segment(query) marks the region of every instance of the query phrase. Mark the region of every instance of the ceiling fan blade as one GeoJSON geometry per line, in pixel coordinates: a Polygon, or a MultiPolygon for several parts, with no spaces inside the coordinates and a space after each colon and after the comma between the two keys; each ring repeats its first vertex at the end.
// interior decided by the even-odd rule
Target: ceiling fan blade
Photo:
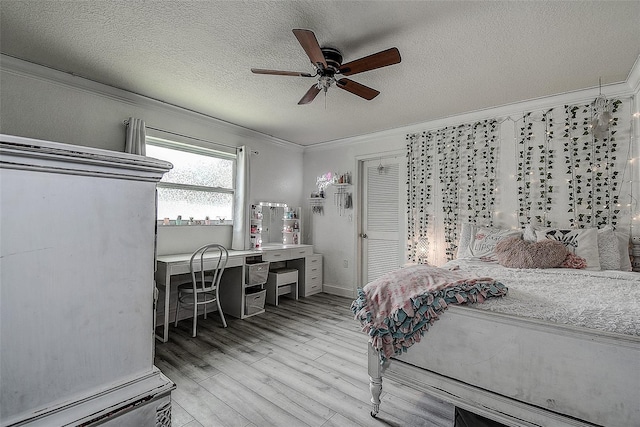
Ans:
{"type": "Polygon", "coordinates": [[[342,75],[352,75],[363,72],[391,65],[396,64],[401,62],[401,58],[398,49],[394,47],[347,63],[342,65],[339,70],[342,75]]]}
{"type": "Polygon", "coordinates": [[[356,82],[349,79],[344,78],[336,81],[336,86],[363,98],[367,100],[371,100],[377,96],[380,92],[376,90],[356,82]]]}
{"type": "Polygon", "coordinates": [[[306,93],[298,103],[298,105],[302,105],[307,104],[314,100],[320,91],[320,89],[314,84],[306,93]]]}
{"type": "Polygon", "coordinates": [[[310,59],[311,62],[318,68],[322,69],[327,68],[327,64],[315,35],[312,31],[304,29],[292,29],[294,34],[310,59]]]}
{"type": "Polygon", "coordinates": [[[312,77],[314,76],[312,74],[306,73],[289,71],[285,71],[271,70],[263,69],[251,68],[252,73],[261,74],[276,75],[289,76],[312,77]]]}

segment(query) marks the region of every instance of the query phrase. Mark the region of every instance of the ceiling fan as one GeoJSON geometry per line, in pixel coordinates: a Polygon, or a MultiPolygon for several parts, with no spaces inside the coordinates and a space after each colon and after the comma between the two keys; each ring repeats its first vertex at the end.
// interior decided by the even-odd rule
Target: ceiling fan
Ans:
{"type": "Polygon", "coordinates": [[[381,92],[346,78],[342,78],[338,76],[349,76],[371,70],[399,63],[401,59],[398,49],[394,47],[344,64],[342,64],[342,55],[339,50],[327,47],[321,48],[313,31],[304,29],[293,29],[294,34],[305,51],[316,70],[315,74],[300,72],[282,71],[252,68],[252,73],[261,74],[307,77],[317,78],[317,82],[310,88],[298,103],[300,105],[307,104],[314,100],[320,91],[326,91],[334,84],[338,87],[368,100],[375,98],[381,92]]]}

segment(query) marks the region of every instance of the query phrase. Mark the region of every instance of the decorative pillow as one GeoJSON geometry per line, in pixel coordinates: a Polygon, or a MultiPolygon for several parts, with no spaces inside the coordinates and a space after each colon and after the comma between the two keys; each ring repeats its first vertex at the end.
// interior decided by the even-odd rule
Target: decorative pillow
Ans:
{"type": "Polygon", "coordinates": [[[504,239],[497,243],[495,250],[496,258],[501,265],[512,268],[554,268],[560,266],[570,253],[566,247],[560,242],[546,239],[538,242],[529,242],[517,237],[510,237],[504,239]]]}
{"type": "Polygon", "coordinates": [[[598,230],[598,249],[600,266],[602,270],[620,270],[621,264],[621,260],[618,237],[614,233],[613,228],[608,226],[598,230]]]}
{"type": "Polygon", "coordinates": [[[574,254],[569,252],[566,258],[560,267],[566,268],[577,269],[582,269],[586,268],[587,264],[585,259],[574,254]]]}
{"type": "Polygon", "coordinates": [[[567,248],[571,252],[576,255],[585,259],[587,264],[586,270],[599,270],[600,266],[598,248],[598,237],[596,228],[590,228],[588,229],[553,229],[546,231],[536,231],[537,241],[543,241],[548,239],[562,242],[567,248]]]}
{"type": "Polygon", "coordinates": [[[526,224],[523,230],[523,239],[526,241],[533,242],[537,241],[537,239],[535,231],[536,231],[536,227],[530,224],[526,224]]]}
{"type": "Polygon", "coordinates": [[[498,229],[482,227],[477,227],[476,231],[473,238],[471,249],[472,256],[477,257],[495,257],[495,250],[497,243],[506,238],[513,237],[521,238],[523,233],[519,230],[505,229],[498,229]]]}
{"type": "Polygon", "coordinates": [[[551,227],[543,227],[530,224],[527,224],[523,229],[523,239],[527,241],[534,242],[538,241],[537,240],[536,231],[548,231],[552,229],[551,227]]]}
{"type": "Polygon", "coordinates": [[[620,255],[620,271],[632,271],[632,267],[631,263],[629,250],[630,238],[629,234],[617,231],[614,231],[614,235],[618,238],[618,247],[620,255]]]}
{"type": "Polygon", "coordinates": [[[473,256],[471,252],[471,246],[474,235],[476,231],[476,226],[472,224],[468,223],[462,223],[461,226],[459,241],[456,258],[469,258],[473,256]]]}

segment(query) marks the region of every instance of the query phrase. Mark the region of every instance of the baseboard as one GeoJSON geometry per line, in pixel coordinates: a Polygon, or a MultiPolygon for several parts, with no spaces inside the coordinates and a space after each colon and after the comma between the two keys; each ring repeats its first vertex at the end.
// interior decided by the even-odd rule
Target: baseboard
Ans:
{"type": "Polygon", "coordinates": [[[345,288],[341,286],[329,284],[324,283],[323,286],[323,292],[330,294],[344,297],[355,298],[355,289],[345,288]]]}

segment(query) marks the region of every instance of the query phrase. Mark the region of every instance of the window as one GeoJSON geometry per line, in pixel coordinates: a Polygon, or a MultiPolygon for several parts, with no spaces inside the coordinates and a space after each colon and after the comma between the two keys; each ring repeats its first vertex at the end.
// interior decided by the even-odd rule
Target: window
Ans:
{"type": "Polygon", "coordinates": [[[185,224],[189,218],[199,221],[207,219],[219,221],[231,221],[233,213],[233,200],[235,184],[235,171],[236,155],[148,136],[146,142],[146,155],[173,163],[173,169],[165,174],[157,186],[158,190],[158,219],[168,218],[175,221],[180,215],[185,224]]]}

